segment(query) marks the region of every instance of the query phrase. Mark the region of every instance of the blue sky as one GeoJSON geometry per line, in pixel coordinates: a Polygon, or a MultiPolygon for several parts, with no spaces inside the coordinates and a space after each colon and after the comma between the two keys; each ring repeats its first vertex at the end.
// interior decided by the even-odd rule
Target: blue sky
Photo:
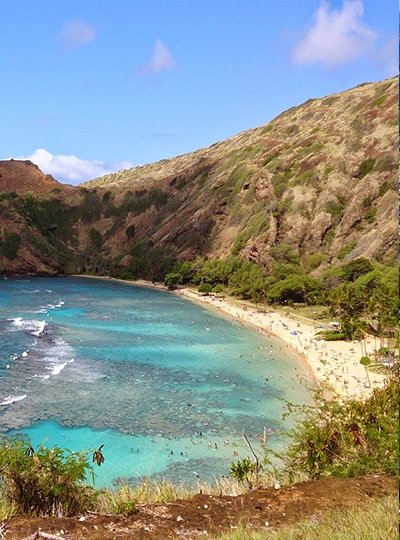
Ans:
{"type": "Polygon", "coordinates": [[[179,155],[205,147],[245,130],[267,123],[284,110],[305,101],[348,89],[361,83],[383,80],[398,74],[398,43],[399,9],[396,0],[55,0],[0,0],[0,124],[3,135],[0,141],[0,159],[29,159],[61,182],[76,184],[106,173],[179,155]]]}

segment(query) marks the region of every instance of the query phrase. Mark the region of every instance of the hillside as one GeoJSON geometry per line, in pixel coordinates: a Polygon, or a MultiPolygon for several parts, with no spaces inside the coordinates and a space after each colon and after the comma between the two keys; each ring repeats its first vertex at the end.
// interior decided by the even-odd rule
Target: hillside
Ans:
{"type": "Polygon", "coordinates": [[[51,274],[90,271],[101,273],[118,272],[126,268],[134,277],[141,259],[160,261],[167,257],[193,261],[198,256],[225,258],[235,255],[257,262],[268,270],[274,261],[298,261],[311,272],[318,274],[324,268],[361,257],[386,262],[397,257],[397,199],[398,80],[394,78],[377,83],[364,84],[350,90],[321,99],[311,100],[284,112],[268,124],[244,132],[209,147],[185,155],[98,178],[77,187],[65,186],[40,173],[34,165],[24,162],[0,162],[0,273],[38,273],[51,274]]]}

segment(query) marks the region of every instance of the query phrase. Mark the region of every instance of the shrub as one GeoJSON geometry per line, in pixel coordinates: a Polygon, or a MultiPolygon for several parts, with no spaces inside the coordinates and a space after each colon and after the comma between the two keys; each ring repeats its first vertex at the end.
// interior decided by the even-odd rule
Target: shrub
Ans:
{"type": "Polygon", "coordinates": [[[388,97],[386,94],[384,94],[382,95],[373,101],[375,102],[372,103],[372,107],[378,107],[385,103],[388,97]]]}
{"type": "Polygon", "coordinates": [[[97,250],[101,250],[103,242],[102,234],[96,229],[96,228],[92,227],[89,230],[89,237],[91,245],[97,250]]]}
{"type": "Polygon", "coordinates": [[[357,244],[357,242],[351,242],[351,243],[344,246],[343,247],[339,252],[338,255],[339,260],[343,261],[345,257],[353,251],[357,244]]]}
{"type": "Polygon", "coordinates": [[[251,461],[248,456],[235,463],[231,462],[231,468],[230,475],[232,476],[240,482],[244,482],[245,481],[249,482],[249,475],[254,472],[255,472],[256,468],[256,464],[251,461]]]}
{"type": "Polygon", "coordinates": [[[373,266],[369,260],[362,257],[355,259],[344,265],[342,267],[343,274],[346,280],[354,282],[358,278],[363,275],[373,271],[373,266]]]}
{"type": "Polygon", "coordinates": [[[10,233],[6,232],[4,236],[4,240],[0,239],[0,254],[10,260],[14,260],[17,256],[18,251],[20,246],[20,238],[18,234],[12,232],[10,233]]]}
{"type": "Polygon", "coordinates": [[[94,475],[92,466],[89,462],[86,452],[76,453],[61,449],[56,446],[48,449],[40,445],[35,452],[30,443],[22,439],[13,439],[3,443],[0,447],[0,470],[1,488],[8,501],[15,506],[19,513],[38,516],[43,515],[58,515],[73,516],[85,511],[94,507],[97,497],[97,493],[93,487],[85,484],[88,474],[94,475]]]}
{"type": "Polygon", "coordinates": [[[167,274],[164,281],[165,285],[171,290],[175,289],[178,285],[182,284],[183,280],[183,278],[181,274],[177,272],[173,272],[167,274]]]}
{"type": "Polygon", "coordinates": [[[372,224],[373,223],[376,221],[376,217],[377,209],[376,207],[371,207],[367,209],[365,213],[365,218],[367,222],[372,224]]]}
{"type": "Polygon", "coordinates": [[[136,225],[131,224],[126,228],[125,233],[128,239],[132,239],[134,236],[136,231],[135,226],[136,225]]]}
{"type": "Polygon", "coordinates": [[[291,477],[295,477],[297,473],[305,473],[313,479],[325,476],[353,477],[370,474],[396,475],[398,471],[398,445],[397,441],[398,425],[398,376],[395,371],[388,378],[384,387],[375,389],[370,397],[364,401],[356,399],[340,400],[338,396],[328,397],[325,389],[320,387],[313,391],[314,404],[300,409],[288,404],[290,411],[299,413],[300,418],[291,432],[291,441],[286,453],[282,457],[286,473],[291,477]]]}
{"type": "Polygon", "coordinates": [[[375,159],[370,158],[365,160],[361,163],[359,168],[358,179],[360,179],[364,178],[367,174],[373,170],[375,163],[375,159]]]}
{"type": "Polygon", "coordinates": [[[381,198],[390,188],[390,186],[389,182],[385,181],[380,185],[379,189],[378,194],[381,198]]]}
{"type": "Polygon", "coordinates": [[[208,283],[202,283],[198,288],[198,292],[204,294],[208,294],[212,292],[212,286],[208,283]]]}
{"type": "Polygon", "coordinates": [[[344,333],[342,332],[334,331],[330,331],[332,332],[326,332],[324,335],[324,340],[327,341],[336,341],[345,340],[346,337],[344,333]]]}

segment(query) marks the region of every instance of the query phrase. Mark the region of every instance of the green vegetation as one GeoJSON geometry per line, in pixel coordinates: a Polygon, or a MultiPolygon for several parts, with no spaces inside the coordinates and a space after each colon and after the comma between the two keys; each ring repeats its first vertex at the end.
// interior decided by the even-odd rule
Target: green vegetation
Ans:
{"type": "Polygon", "coordinates": [[[131,224],[126,228],[125,233],[128,239],[130,240],[134,237],[136,230],[135,225],[131,224]]]}
{"type": "Polygon", "coordinates": [[[326,203],[325,207],[327,212],[331,213],[332,216],[335,222],[340,221],[345,209],[345,201],[343,197],[339,195],[337,195],[335,199],[336,200],[330,200],[326,203]]]}
{"type": "Polygon", "coordinates": [[[385,181],[380,185],[378,194],[381,198],[390,188],[390,186],[389,182],[385,181]]]}
{"type": "Polygon", "coordinates": [[[142,503],[150,503],[163,504],[190,497],[194,494],[193,490],[184,483],[180,485],[176,485],[166,479],[164,479],[159,482],[153,482],[146,476],[141,482],[135,485],[122,485],[118,490],[106,491],[100,493],[96,506],[97,510],[102,513],[107,514],[111,513],[129,515],[137,512],[137,504],[142,503]]]}
{"type": "Polygon", "coordinates": [[[17,233],[11,232],[12,233],[0,231],[0,256],[3,256],[10,260],[14,260],[17,256],[20,245],[20,237],[17,233]]]}
{"type": "Polygon", "coordinates": [[[294,181],[292,183],[293,186],[298,185],[310,185],[314,187],[317,187],[319,182],[319,178],[317,173],[315,169],[312,168],[305,171],[301,174],[295,177],[294,181]]]}
{"type": "Polygon", "coordinates": [[[0,475],[2,496],[17,513],[39,516],[44,515],[74,516],[81,512],[94,508],[98,496],[94,488],[85,483],[89,474],[93,474],[93,470],[85,452],[76,453],[61,449],[56,446],[49,449],[41,445],[36,451],[27,440],[14,439],[3,443],[0,447],[0,475]]]}
{"type": "Polygon", "coordinates": [[[249,480],[249,475],[255,472],[256,468],[256,464],[251,461],[249,457],[245,457],[236,463],[231,463],[231,475],[235,478],[240,482],[247,481],[251,487],[251,483],[249,480]]]}
{"type": "Polygon", "coordinates": [[[375,99],[372,105],[374,107],[378,107],[384,104],[386,101],[388,97],[387,94],[384,94],[379,97],[380,98],[375,99]]]}
{"type": "Polygon", "coordinates": [[[101,250],[103,243],[103,239],[101,234],[96,228],[92,227],[89,230],[89,236],[91,245],[97,250],[101,250]]]}
{"type": "Polygon", "coordinates": [[[356,246],[358,244],[355,242],[351,242],[351,243],[344,246],[343,247],[338,254],[338,258],[341,260],[343,260],[347,255],[351,253],[356,246]]]}
{"type": "Polygon", "coordinates": [[[371,474],[396,475],[398,471],[398,449],[397,444],[398,422],[398,373],[391,373],[388,377],[386,384],[383,388],[375,389],[371,397],[364,401],[353,399],[342,401],[337,395],[330,399],[324,387],[313,391],[314,405],[298,407],[288,403],[289,410],[300,418],[290,433],[290,443],[285,454],[281,456],[283,464],[282,474],[293,480],[305,472],[308,478],[315,479],[326,476],[353,477],[371,474]]]}
{"type": "Polygon", "coordinates": [[[375,163],[375,159],[370,158],[365,160],[360,164],[358,176],[357,177],[359,180],[363,178],[370,172],[373,170],[375,163]]]}

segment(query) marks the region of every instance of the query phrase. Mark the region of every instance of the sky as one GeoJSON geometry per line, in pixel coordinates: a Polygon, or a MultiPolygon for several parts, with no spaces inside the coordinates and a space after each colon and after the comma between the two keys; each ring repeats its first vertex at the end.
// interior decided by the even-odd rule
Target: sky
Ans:
{"type": "Polygon", "coordinates": [[[376,82],[399,74],[399,6],[397,0],[43,0],[0,0],[0,130],[0,159],[29,159],[60,182],[76,184],[113,172],[191,152],[268,122],[285,110],[307,100],[343,91],[365,82],[376,82]]]}

